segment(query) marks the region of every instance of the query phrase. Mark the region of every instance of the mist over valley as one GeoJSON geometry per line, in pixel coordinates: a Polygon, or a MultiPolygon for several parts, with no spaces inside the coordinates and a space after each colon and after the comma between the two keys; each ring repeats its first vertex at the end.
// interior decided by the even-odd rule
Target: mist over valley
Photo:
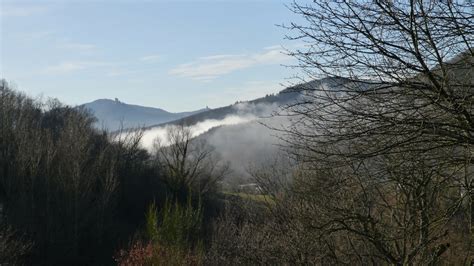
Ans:
{"type": "Polygon", "coordinates": [[[253,1],[223,0],[32,1],[0,0],[0,265],[96,265],[139,266],[182,265],[474,265],[474,1],[419,1],[364,0],[344,1],[265,0],[253,1]]]}

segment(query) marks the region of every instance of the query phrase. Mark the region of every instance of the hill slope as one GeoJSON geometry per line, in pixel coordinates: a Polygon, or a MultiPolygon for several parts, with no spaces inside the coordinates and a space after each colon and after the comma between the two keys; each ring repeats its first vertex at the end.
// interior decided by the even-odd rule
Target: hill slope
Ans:
{"type": "Polygon", "coordinates": [[[81,105],[80,107],[89,110],[92,114],[96,116],[97,120],[96,126],[102,128],[102,127],[112,131],[119,130],[123,125],[123,128],[144,127],[168,122],[179,119],[208,110],[208,108],[190,112],[172,113],[162,109],[129,104],[121,102],[117,99],[116,100],[104,99],[100,99],[95,101],[81,105]]]}
{"type": "Polygon", "coordinates": [[[336,87],[349,81],[342,79],[337,80],[325,79],[309,82],[296,86],[287,88],[274,95],[270,95],[250,101],[245,101],[195,114],[187,117],[164,124],[151,126],[145,130],[142,140],[142,144],[145,148],[152,149],[153,141],[157,138],[161,138],[165,144],[167,131],[178,123],[189,127],[192,136],[205,141],[213,147],[216,154],[224,161],[229,162],[232,172],[223,182],[245,182],[249,177],[248,169],[255,165],[261,165],[277,156],[280,151],[280,133],[269,128],[281,128],[290,124],[290,118],[286,116],[272,115],[281,111],[281,107],[304,101],[304,91],[310,92],[321,85],[336,87]]]}
{"type": "MultiPolygon", "coordinates": [[[[166,124],[182,124],[190,126],[206,120],[221,120],[229,116],[244,116],[249,115],[259,117],[267,117],[280,110],[283,106],[294,103],[301,100],[302,91],[308,90],[312,90],[322,85],[337,87],[349,82],[347,79],[343,79],[325,78],[327,79],[315,80],[284,89],[278,93],[273,95],[269,95],[249,101],[238,102],[234,104],[218,108],[205,110],[182,118],[177,120],[172,121],[166,124]]],[[[148,129],[162,126],[164,125],[155,124],[148,127],[148,129]]]]}

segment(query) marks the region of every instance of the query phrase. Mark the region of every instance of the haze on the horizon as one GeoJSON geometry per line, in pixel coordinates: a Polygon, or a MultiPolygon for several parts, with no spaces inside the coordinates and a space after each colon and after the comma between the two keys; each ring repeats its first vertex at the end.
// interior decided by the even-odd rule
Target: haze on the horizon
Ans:
{"type": "Polygon", "coordinates": [[[0,78],[4,78],[26,93],[33,96],[42,95],[56,98],[68,104],[75,105],[102,98],[118,98],[122,101],[147,106],[159,107],[172,112],[195,110],[208,106],[212,108],[231,104],[239,100],[248,100],[284,89],[280,84],[294,73],[281,65],[291,64],[292,59],[282,53],[282,46],[290,48],[296,44],[284,40],[285,30],[275,24],[287,24],[296,18],[291,17],[284,0],[234,1],[111,1],[105,0],[71,1],[62,0],[50,1],[21,1],[1,0],[0,12],[1,28],[0,78]]]}

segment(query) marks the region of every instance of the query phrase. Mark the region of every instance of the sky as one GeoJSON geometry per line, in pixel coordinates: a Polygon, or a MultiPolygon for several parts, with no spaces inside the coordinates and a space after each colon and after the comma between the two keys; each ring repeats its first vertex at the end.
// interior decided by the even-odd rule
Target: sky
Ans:
{"type": "Polygon", "coordinates": [[[104,98],[118,98],[123,102],[162,108],[172,112],[195,110],[208,106],[212,108],[228,105],[241,100],[249,100],[280,91],[297,70],[284,66],[294,64],[294,59],[284,54],[283,48],[291,49],[299,45],[293,41],[284,40],[288,30],[277,26],[300,20],[286,6],[291,0],[194,0],[154,1],[134,0],[52,0],[44,1],[0,0],[0,78],[4,78],[17,89],[35,97],[52,97],[70,105],[76,105],[104,98]]]}

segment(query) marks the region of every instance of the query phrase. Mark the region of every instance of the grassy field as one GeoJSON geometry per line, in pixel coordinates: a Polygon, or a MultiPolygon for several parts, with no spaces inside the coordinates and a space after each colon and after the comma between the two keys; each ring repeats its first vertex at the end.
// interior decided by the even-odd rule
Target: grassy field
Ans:
{"type": "Polygon", "coordinates": [[[250,194],[242,192],[224,192],[225,195],[228,195],[237,196],[245,200],[250,200],[261,203],[274,203],[274,201],[270,196],[262,194],[250,194]]]}

